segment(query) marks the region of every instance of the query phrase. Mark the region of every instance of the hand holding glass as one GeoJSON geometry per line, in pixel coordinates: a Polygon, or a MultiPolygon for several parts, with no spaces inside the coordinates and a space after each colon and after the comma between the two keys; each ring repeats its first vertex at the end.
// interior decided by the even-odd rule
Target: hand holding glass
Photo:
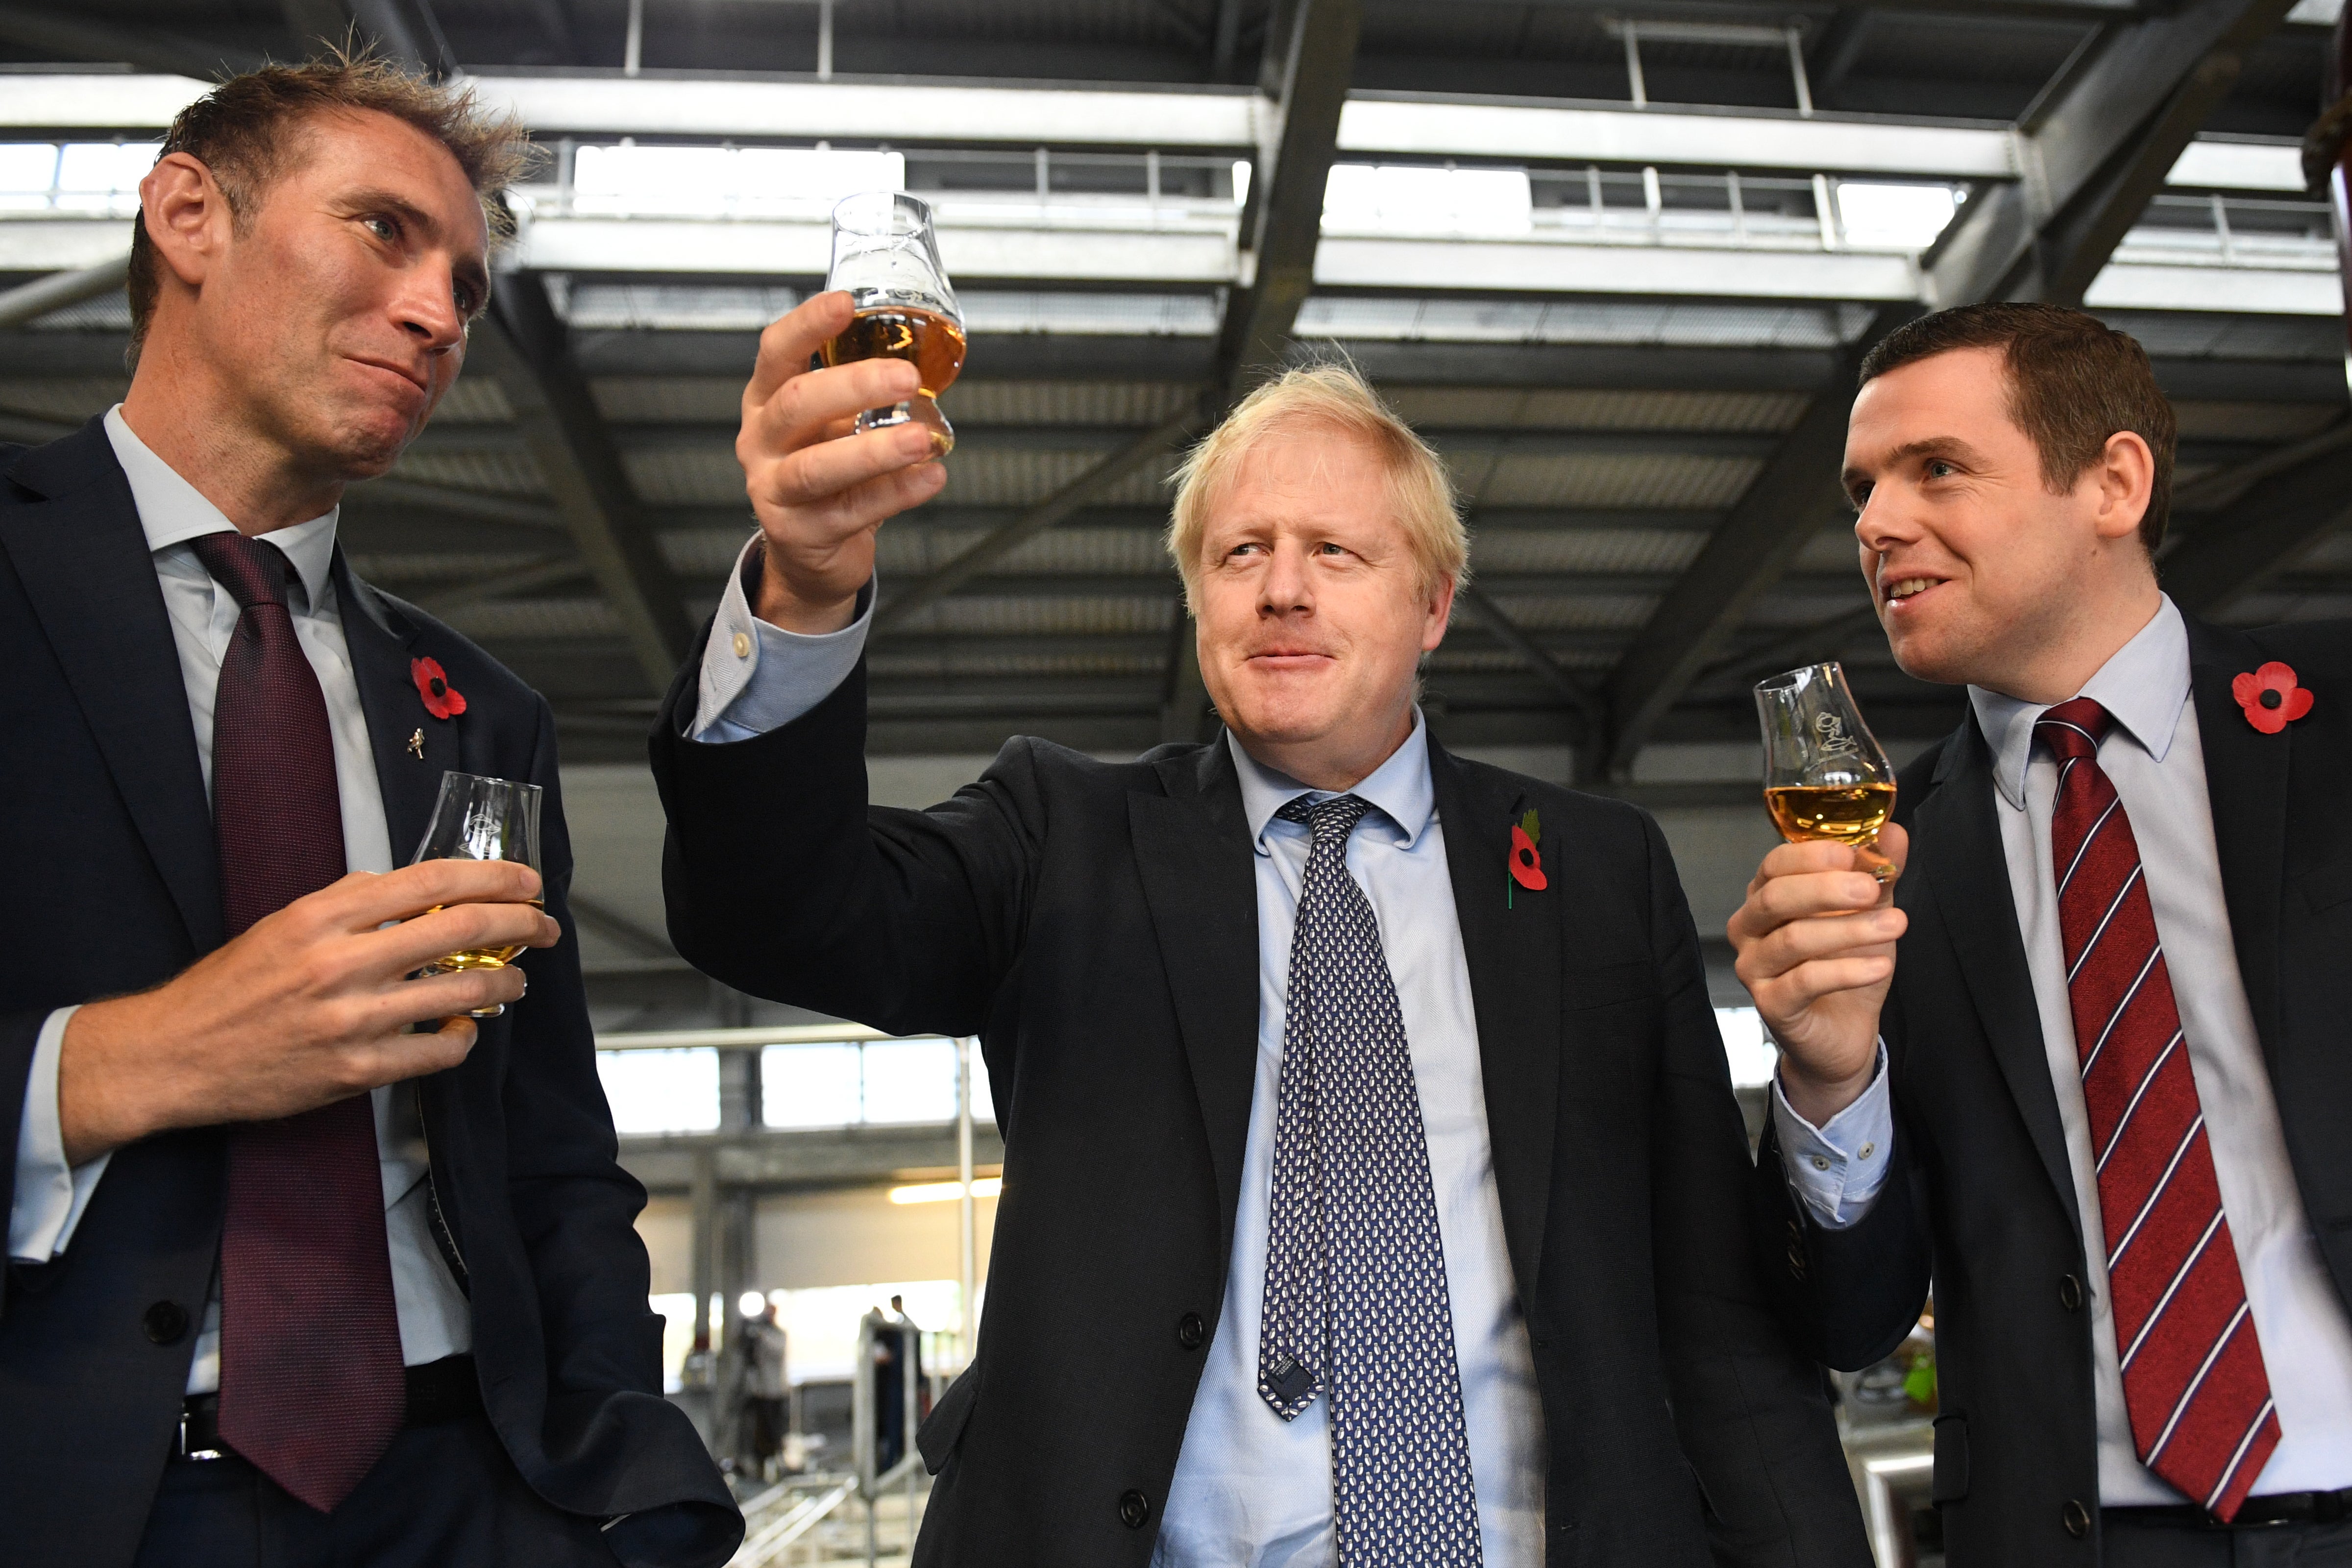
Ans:
{"type": "Polygon", "coordinates": [[[829,367],[882,356],[905,360],[917,365],[921,384],[915,399],[863,412],[856,419],[857,432],[917,422],[929,428],[938,455],[952,449],[955,435],[935,401],[959,374],[967,348],[960,308],[939,257],[930,207],[917,197],[886,190],[846,197],[835,207],[833,256],[827,288],[849,291],[855,313],[849,326],[821,347],[821,357],[829,367]]]}
{"type": "MultiPolygon", "coordinates": [[[[535,784],[450,772],[445,773],[433,816],[412,863],[442,858],[517,861],[541,871],[540,816],[543,790],[535,784]]],[[[427,974],[503,967],[523,950],[520,944],[457,951],[428,965],[421,972],[427,974]]],[[[476,1017],[497,1016],[504,1011],[502,1004],[472,1011],[476,1017]]]]}
{"type": "Polygon", "coordinates": [[[1754,688],[1764,747],[1764,790],[1768,808],[1783,837],[1791,842],[1822,838],[1845,843],[1862,852],[1863,868],[1883,883],[1890,879],[1895,867],[1875,848],[1878,834],[1893,811],[1897,788],[1893,766],[1861,716],[1839,664],[1829,661],[1768,678],[1754,688]]]}

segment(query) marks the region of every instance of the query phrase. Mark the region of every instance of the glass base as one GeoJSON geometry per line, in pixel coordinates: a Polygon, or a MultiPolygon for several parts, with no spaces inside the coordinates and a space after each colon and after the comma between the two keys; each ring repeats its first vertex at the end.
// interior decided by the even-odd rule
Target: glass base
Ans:
{"type": "Polygon", "coordinates": [[[951,426],[932,398],[919,396],[911,400],[888,406],[863,411],[856,416],[856,428],[858,433],[912,423],[920,424],[928,427],[931,436],[935,457],[941,457],[951,451],[955,443],[955,436],[951,426]]]}

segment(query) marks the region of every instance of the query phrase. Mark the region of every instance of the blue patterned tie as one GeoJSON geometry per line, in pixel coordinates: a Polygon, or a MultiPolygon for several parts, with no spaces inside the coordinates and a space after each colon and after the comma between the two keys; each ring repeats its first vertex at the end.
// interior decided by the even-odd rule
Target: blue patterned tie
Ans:
{"type": "Polygon", "coordinates": [[[1354,795],[1311,803],[1301,795],[1278,813],[1313,832],[1294,924],[1279,1089],[1258,1391],[1281,1418],[1294,1420],[1321,1391],[1330,1394],[1335,1539],[1339,1568],[1479,1568],[1483,1558],[1439,1227],[1415,1080],[1398,1000],[1370,904],[1345,866],[1346,843],[1371,805],[1354,795]]]}

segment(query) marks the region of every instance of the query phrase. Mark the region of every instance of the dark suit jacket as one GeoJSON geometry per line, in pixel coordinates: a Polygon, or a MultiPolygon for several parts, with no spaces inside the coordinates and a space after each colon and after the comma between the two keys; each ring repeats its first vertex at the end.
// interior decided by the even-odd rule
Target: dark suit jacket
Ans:
{"type": "MultiPolygon", "coordinates": [[[[0,1117],[12,1153],[0,1166],[0,1212],[6,1212],[29,1058],[51,1009],[155,985],[224,941],[215,838],[173,633],[131,492],[99,421],[42,448],[0,448],[0,857],[15,891],[0,904],[0,1117]]],[[[617,1164],[615,1137],[595,1068],[574,940],[527,955],[530,996],[484,1026],[465,1065],[418,1081],[435,1192],[472,1307],[474,1347],[488,1413],[523,1476],[551,1504],[586,1515],[641,1514],[606,1538],[635,1561],[693,1563],[722,1561],[740,1535],[740,1519],[687,1417],[661,1397],[661,1320],[647,1310],[648,1260],[632,1225],[644,1192],[617,1164]]],[[[223,1227],[226,1138],[211,1128],[162,1135],[117,1150],[65,1254],[42,1267],[9,1266],[0,1324],[0,1556],[23,1568],[129,1563],[167,1456],[223,1227]]],[[[530,780],[545,787],[545,899],[562,921],[572,860],[561,810],[551,714],[537,694],[458,635],[352,577],[339,553],[335,581],[396,856],[419,842],[445,769],[530,780]],[[469,707],[450,721],[428,715],[409,674],[417,656],[436,658],[469,707]]]]}
{"type": "MultiPolygon", "coordinates": [[[[1864,1220],[1845,1232],[1822,1231],[1790,1202],[1777,1157],[1759,1161],[1759,1192],[1788,1307],[1821,1360],[1854,1369],[1886,1355],[1910,1328],[1934,1274],[1939,1400],[1934,1482],[1952,1568],[2025,1568],[2095,1561],[2097,1529],[2079,1541],[2063,1527],[2070,1500],[2097,1513],[2094,1369],[2081,1221],[1997,821],[1990,749],[1970,715],[1961,729],[1902,773],[1897,816],[1914,836],[1896,900],[1911,916],[1885,1016],[1900,1167],[1864,1220]]],[[[2244,634],[2189,621],[2192,685],[2233,942],[2304,1202],[2336,1289],[2352,1298],[2352,640],[2343,625],[2304,625],[2244,634]],[[2317,700],[2310,714],[2273,737],[2255,731],[2231,694],[2231,677],[2275,658],[2289,663],[2317,700]]]]}
{"type": "MultiPolygon", "coordinates": [[[[794,724],[734,745],[677,739],[696,699],[692,667],[674,689],[652,744],[671,826],[666,867],[671,929],[681,952],[731,985],[905,1033],[979,1034],[1007,1147],[979,1354],[919,1434],[938,1481],[915,1559],[928,1564],[1140,1568],[1149,1559],[1224,1289],[1256,1064],[1259,959],[1253,858],[1234,767],[1223,740],[1111,765],[1033,739],[1010,742],[981,781],[928,812],[868,808],[864,763],[864,668],[794,724]]],[[[1502,1220],[1530,1336],[1548,1430],[1549,1563],[1864,1565],[1869,1560],[1819,1376],[1774,1323],[1747,1222],[1748,1153],[1688,914],[1662,837],[1641,812],[1451,757],[1432,743],[1432,766],[1472,982],[1502,1220]],[[1509,823],[1538,808],[1549,890],[1506,899],[1509,823]]]]}

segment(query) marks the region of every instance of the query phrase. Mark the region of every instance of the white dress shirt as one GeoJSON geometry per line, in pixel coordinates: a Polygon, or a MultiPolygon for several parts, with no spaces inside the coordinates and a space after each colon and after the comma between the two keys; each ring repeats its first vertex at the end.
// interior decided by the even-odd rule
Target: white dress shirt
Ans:
{"type": "MultiPolygon", "coordinates": [[[[1427,1142],[1486,1563],[1491,1568],[1533,1568],[1541,1562],[1545,1434],[1530,1344],[1510,1268],[1493,1165],[1473,998],[1429,767],[1425,728],[1418,714],[1410,738],[1353,792],[1374,805],[1349,841],[1346,863],[1373,908],[1400,1002],[1427,1142]]],[[[1153,1559],[1155,1568],[1328,1568],[1335,1562],[1328,1401],[1319,1399],[1285,1424],[1256,1393],[1256,1369],[1292,929],[1311,833],[1274,815],[1307,788],[1256,763],[1232,744],[1254,847],[1260,952],[1256,1074],[1224,1301],[1191,1414],[1153,1559]]],[[[752,618],[738,566],[706,647],[695,738],[736,741],[792,721],[824,699],[856,663],[869,619],[825,637],[799,637],[752,618]]]]}
{"type": "MultiPolygon", "coordinates": [[[[235,529],[213,503],[133,435],[118,405],[106,416],[105,428],[129,481],[166,603],[207,792],[211,782],[214,708],[221,663],[242,612],[233,595],[213,579],[187,541],[235,529]]],[[[348,870],[383,872],[395,866],[366,722],[342,630],[331,571],[338,512],[261,536],[286,554],[295,570],[289,606],[297,637],[319,679],[329,712],[348,870]]],[[[466,1351],[471,1344],[469,1308],[432,1238],[426,1214],[426,1164],[415,1110],[414,1085],[378,1088],[373,1096],[394,1286],[404,1361],[412,1366],[466,1351]]],[[[60,1047],[73,1006],[51,1013],[37,1041],[19,1130],[9,1241],[10,1257],[42,1263],[64,1252],[110,1161],[106,1154],[72,1168],[65,1162],[57,1096],[60,1047]]],[[[190,1395],[217,1389],[220,1300],[215,1279],[186,1384],[190,1395]]]]}
{"type": "MultiPolygon", "coordinates": [[[[2228,916],[2190,679],[2187,626],[2168,596],[2151,621],[2082,688],[2115,718],[2098,757],[2131,821],[2202,1109],[2223,1205],[2273,1394],[2282,1438],[2252,1490],[2257,1495],[2352,1487],[2352,1324],[2318,1250],[2286,1152],[2278,1110],[2239,971],[2228,916]]],[[[2050,840],[2058,770],[2048,748],[2035,745],[2034,723],[2048,709],[1971,686],[1969,698],[1993,753],[1997,816],[2084,1233],[2093,1324],[2101,1500],[2106,1506],[2176,1504],[2182,1496],[2139,1464],[2124,1401],[2106,1274],[2103,1224],[2063,962],[2050,840]]],[[[1832,1226],[1857,1221],[1878,1189],[1894,1131],[1885,1077],[1817,1134],[1774,1092],[1783,1147],[1825,1148],[1844,1163],[1834,1184],[1806,1157],[1785,1161],[1792,1183],[1816,1215],[1832,1226]],[[1875,1142],[1882,1155],[1862,1173],[1847,1152],[1875,1142]]]]}

